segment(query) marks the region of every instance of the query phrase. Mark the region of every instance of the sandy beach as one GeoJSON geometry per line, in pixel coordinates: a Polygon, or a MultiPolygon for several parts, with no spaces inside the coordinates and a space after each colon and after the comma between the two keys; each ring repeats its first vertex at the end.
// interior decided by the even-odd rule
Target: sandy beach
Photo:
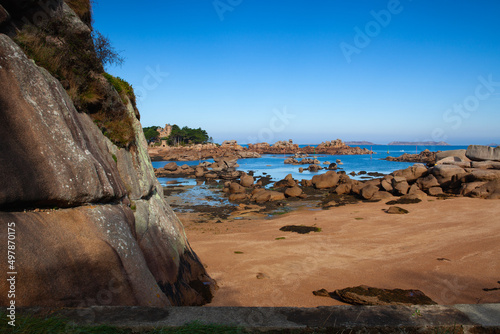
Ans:
{"type": "Polygon", "coordinates": [[[386,200],[375,203],[359,203],[324,210],[305,207],[273,218],[229,219],[218,223],[212,222],[199,223],[194,220],[195,214],[178,214],[184,224],[191,245],[220,287],[210,306],[284,306],[311,307],[343,304],[336,299],[314,296],[312,291],[324,288],[330,291],[352,286],[365,285],[381,288],[419,289],[439,304],[476,303],[496,303],[500,302],[500,269],[500,202],[496,200],[461,198],[439,199],[429,196],[429,200],[416,204],[398,205],[410,212],[405,215],[388,214],[383,211],[389,207],[386,200]],[[321,232],[302,234],[279,231],[284,225],[307,225],[321,227],[321,232]]]}

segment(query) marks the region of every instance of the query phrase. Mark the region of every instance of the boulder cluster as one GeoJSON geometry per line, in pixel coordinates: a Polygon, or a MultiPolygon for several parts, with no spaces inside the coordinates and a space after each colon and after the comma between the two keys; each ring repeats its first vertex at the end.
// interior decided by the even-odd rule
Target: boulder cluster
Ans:
{"type": "MultiPolygon", "coordinates": [[[[407,168],[382,177],[364,181],[352,179],[344,171],[336,172],[337,164],[333,163],[326,169],[334,169],[322,174],[314,175],[311,180],[295,180],[290,173],[284,179],[274,183],[272,190],[265,189],[265,185],[269,183],[269,178],[261,178],[257,180],[252,176],[242,171],[237,171],[237,158],[216,158],[214,163],[205,162],[193,167],[186,165],[179,166],[174,162],[169,163],[161,169],[156,170],[156,176],[183,176],[194,177],[200,180],[224,182],[223,190],[228,196],[230,201],[237,202],[247,201],[259,203],[282,200],[289,198],[307,198],[306,190],[324,190],[337,195],[352,195],[364,200],[376,201],[399,195],[403,200],[416,201],[425,199],[429,196],[466,196],[491,199],[500,197],[500,148],[495,149],[485,146],[471,146],[466,150],[448,151],[437,153],[434,166],[428,167],[422,164],[416,164],[407,168]]],[[[313,163],[308,169],[317,171],[321,166],[313,163]]]]}
{"type": "Polygon", "coordinates": [[[339,195],[344,194],[356,195],[366,200],[377,200],[392,196],[402,196],[408,200],[424,199],[429,195],[433,196],[444,195],[454,195],[493,199],[500,198],[500,148],[472,145],[466,150],[447,151],[438,153],[433,167],[427,167],[422,164],[416,164],[405,169],[396,171],[381,178],[365,181],[352,180],[347,175],[330,171],[324,174],[314,176],[311,180],[302,180],[301,185],[306,186],[312,186],[318,189],[330,189],[339,195]]]}
{"type": "Polygon", "coordinates": [[[203,162],[195,166],[191,166],[184,164],[180,166],[175,162],[171,162],[165,165],[163,168],[155,169],[155,175],[158,177],[190,177],[205,180],[232,180],[240,178],[242,171],[236,171],[236,167],[240,167],[237,163],[238,157],[220,157],[214,159],[214,163],[207,162],[203,162]]]}

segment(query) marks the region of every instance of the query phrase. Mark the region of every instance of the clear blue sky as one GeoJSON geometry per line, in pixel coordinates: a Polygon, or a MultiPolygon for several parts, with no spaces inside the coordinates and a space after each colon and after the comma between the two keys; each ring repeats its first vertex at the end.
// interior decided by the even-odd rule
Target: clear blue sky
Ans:
{"type": "Polygon", "coordinates": [[[384,144],[390,141],[444,140],[452,144],[487,144],[500,141],[500,1],[426,0],[341,1],[271,0],[188,0],[135,1],[96,0],[94,6],[94,27],[108,37],[126,59],[122,67],[109,67],[108,71],[129,81],[139,95],[142,126],[174,124],[205,128],[217,143],[227,139],[237,139],[240,143],[294,139],[295,143],[313,143],[340,138],[344,140],[366,140],[384,144]]]}

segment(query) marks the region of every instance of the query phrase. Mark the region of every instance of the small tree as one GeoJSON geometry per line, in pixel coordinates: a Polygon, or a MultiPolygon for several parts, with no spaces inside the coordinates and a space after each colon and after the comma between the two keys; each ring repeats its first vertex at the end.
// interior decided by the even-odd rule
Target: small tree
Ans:
{"type": "Polygon", "coordinates": [[[93,31],[92,36],[97,57],[102,63],[105,68],[108,65],[112,65],[121,66],[125,59],[121,56],[119,54],[111,44],[109,38],[103,35],[98,31],[93,31]]]}

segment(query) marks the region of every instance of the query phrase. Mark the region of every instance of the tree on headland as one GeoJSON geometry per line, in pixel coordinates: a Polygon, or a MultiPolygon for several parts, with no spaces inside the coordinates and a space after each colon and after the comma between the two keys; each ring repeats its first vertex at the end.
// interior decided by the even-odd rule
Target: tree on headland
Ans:
{"type": "Polygon", "coordinates": [[[204,144],[208,142],[210,137],[208,135],[206,131],[200,128],[195,129],[185,126],[181,128],[177,125],[174,124],[172,127],[172,131],[170,135],[167,139],[168,145],[175,145],[198,144],[204,144]]]}
{"type": "Polygon", "coordinates": [[[168,145],[174,146],[179,145],[200,144],[204,144],[209,142],[213,142],[213,138],[208,135],[206,131],[200,128],[195,129],[187,126],[182,127],[182,128],[175,124],[172,125],[170,135],[167,137],[160,137],[160,133],[158,130],[159,126],[144,127],[143,130],[146,138],[149,143],[154,142],[158,142],[164,140],[166,141],[168,145]]]}
{"type": "Polygon", "coordinates": [[[143,130],[146,140],[149,142],[158,140],[160,138],[158,138],[160,134],[157,130],[159,127],[160,126],[150,126],[152,127],[147,127],[143,128],[143,130]]]}

